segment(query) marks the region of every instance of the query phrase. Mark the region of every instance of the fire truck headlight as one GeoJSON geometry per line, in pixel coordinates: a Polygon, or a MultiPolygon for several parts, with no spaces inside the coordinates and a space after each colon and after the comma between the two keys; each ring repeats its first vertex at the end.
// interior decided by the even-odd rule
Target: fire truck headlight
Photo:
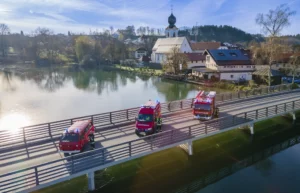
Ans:
{"type": "Polygon", "coordinates": [[[78,147],[78,145],[75,146],[78,147]]]}
{"type": "Polygon", "coordinates": [[[153,128],[149,128],[145,129],[145,131],[151,131],[152,129],[153,128]]]}

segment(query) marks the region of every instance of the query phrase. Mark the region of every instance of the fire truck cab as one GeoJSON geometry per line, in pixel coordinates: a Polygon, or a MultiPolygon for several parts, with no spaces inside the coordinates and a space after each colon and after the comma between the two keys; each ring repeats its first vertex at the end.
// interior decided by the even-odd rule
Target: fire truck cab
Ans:
{"type": "Polygon", "coordinates": [[[84,146],[90,142],[92,146],[93,145],[95,128],[91,120],[81,120],[83,121],[78,121],[74,122],[71,126],[64,131],[60,140],[59,145],[60,152],[64,153],[64,156],[66,156],[77,153],[82,152],[84,148],[84,146]]]}
{"type": "Polygon", "coordinates": [[[204,120],[210,120],[214,118],[214,117],[218,117],[219,112],[219,108],[216,107],[215,96],[216,98],[216,92],[214,91],[207,92],[203,91],[200,91],[194,100],[193,105],[193,114],[195,119],[204,120]]]}
{"type": "Polygon", "coordinates": [[[145,136],[149,134],[153,134],[153,133],[161,131],[162,122],[161,117],[161,106],[160,102],[156,100],[155,102],[150,100],[146,103],[147,104],[142,105],[136,118],[136,127],[135,131],[137,135],[141,136],[145,136]]]}

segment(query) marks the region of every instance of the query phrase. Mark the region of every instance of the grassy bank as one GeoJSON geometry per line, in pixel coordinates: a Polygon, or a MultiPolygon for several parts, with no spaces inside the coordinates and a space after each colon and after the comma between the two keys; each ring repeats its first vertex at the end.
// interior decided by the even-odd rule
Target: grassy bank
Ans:
{"type": "MultiPolygon", "coordinates": [[[[108,168],[106,171],[98,171],[95,176],[96,186],[99,190],[93,191],[101,193],[126,192],[136,193],[141,192],[171,192],[178,188],[199,178],[207,175],[224,167],[243,159],[256,152],[281,142],[293,136],[300,134],[300,112],[297,113],[298,122],[293,126],[291,116],[283,116],[259,122],[255,124],[255,134],[252,140],[248,129],[237,129],[196,141],[193,144],[193,156],[189,156],[181,149],[177,147],[166,150],[156,153],[134,160],[108,168]]],[[[44,193],[83,192],[87,192],[87,178],[84,176],[62,183],[53,186],[39,191],[44,193]]]]}
{"type": "Polygon", "coordinates": [[[163,74],[163,71],[161,70],[155,69],[151,69],[147,67],[139,67],[141,68],[135,67],[130,67],[126,66],[116,65],[115,67],[120,70],[124,71],[128,71],[142,74],[146,75],[159,76],[163,74]]]}

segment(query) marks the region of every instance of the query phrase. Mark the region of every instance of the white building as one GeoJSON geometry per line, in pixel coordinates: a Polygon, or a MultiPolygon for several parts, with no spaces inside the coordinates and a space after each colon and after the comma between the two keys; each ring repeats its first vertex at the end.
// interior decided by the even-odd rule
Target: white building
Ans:
{"type": "Polygon", "coordinates": [[[252,74],[255,70],[255,66],[252,64],[250,59],[247,53],[241,50],[234,50],[219,49],[215,50],[207,50],[203,53],[206,57],[206,69],[195,69],[202,77],[206,77],[210,79],[214,77],[220,80],[229,80],[234,81],[247,80],[252,80],[252,74]]]}
{"type": "Polygon", "coordinates": [[[135,58],[138,59],[139,59],[144,56],[147,56],[147,50],[144,48],[138,48],[135,52],[135,58]]]}
{"type": "Polygon", "coordinates": [[[192,53],[192,50],[188,41],[186,38],[187,37],[174,37],[172,38],[159,38],[156,42],[152,50],[151,61],[157,63],[162,63],[167,60],[167,55],[173,47],[178,47],[181,53],[192,53]]]}

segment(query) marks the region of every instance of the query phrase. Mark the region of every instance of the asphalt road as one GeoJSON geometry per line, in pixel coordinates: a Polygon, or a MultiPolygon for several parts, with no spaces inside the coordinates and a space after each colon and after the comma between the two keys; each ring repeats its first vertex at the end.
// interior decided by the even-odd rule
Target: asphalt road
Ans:
{"type": "MultiPolygon", "coordinates": [[[[56,142],[50,142],[26,148],[21,148],[17,150],[6,152],[0,154],[0,168],[1,166],[0,174],[22,169],[28,167],[59,159],[65,157],[60,153],[58,151],[58,141],[56,142]]],[[[220,117],[223,117],[237,114],[256,109],[274,105],[295,100],[300,98],[300,92],[278,94],[274,96],[270,95],[233,102],[224,103],[220,105],[220,117]]],[[[132,140],[139,138],[134,132],[135,128],[135,124],[125,124],[125,125],[103,130],[96,133],[95,137],[96,143],[96,148],[105,147],[132,140]]],[[[189,126],[197,124],[201,121],[197,120],[194,120],[192,114],[192,109],[188,110],[185,110],[170,114],[163,119],[163,125],[162,129],[165,131],[189,126]]]]}

